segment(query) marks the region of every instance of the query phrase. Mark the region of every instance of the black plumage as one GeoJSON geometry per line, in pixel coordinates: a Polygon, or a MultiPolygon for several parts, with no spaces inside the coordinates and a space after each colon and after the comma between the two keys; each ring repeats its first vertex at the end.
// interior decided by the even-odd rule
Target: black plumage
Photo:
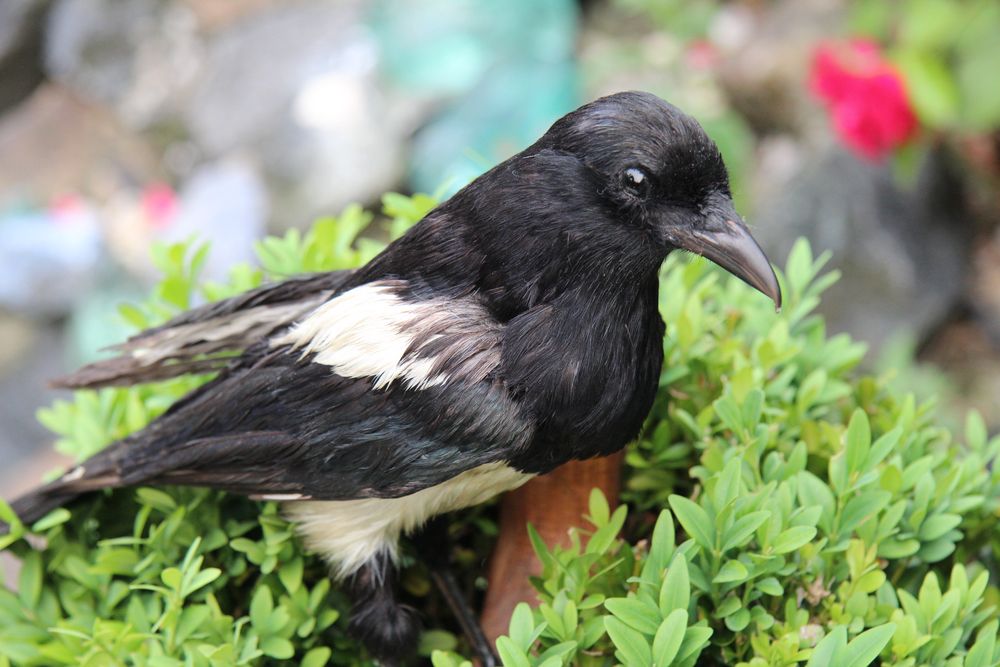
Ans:
{"type": "Polygon", "coordinates": [[[95,488],[148,484],[192,484],[285,501],[307,537],[360,592],[354,627],[375,653],[388,661],[406,652],[417,634],[411,618],[395,604],[388,575],[397,537],[440,512],[474,503],[568,461],[609,454],[636,437],[653,401],[662,362],[663,323],[658,313],[658,268],[670,251],[680,248],[709,257],[781,303],[774,273],[733,209],[726,170],[718,149],[694,120],[653,95],[622,93],[597,100],[560,119],[537,143],[489,171],[444,203],[364,267],[357,270],[297,278],[191,311],[120,346],[120,357],[92,365],[58,383],[68,387],[92,387],[148,381],[194,371],[219,370],[217,378],[183,398],[162,417],[13,505],[26,521],[95,488]]]}

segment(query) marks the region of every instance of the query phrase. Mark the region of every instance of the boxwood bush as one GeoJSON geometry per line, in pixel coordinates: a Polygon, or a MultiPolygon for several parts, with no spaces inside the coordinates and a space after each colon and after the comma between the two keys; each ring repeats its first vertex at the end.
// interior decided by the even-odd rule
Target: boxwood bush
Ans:
{"type": "MultiPolygon", "coordinates": [[[[661,296],[667,332],[659,396],[641,439],[628,449],[624,501],[614,512],[596,490],[569,547],[549,547],[532,534],[544,571],[535,581],[541,605],[518,607],[496,648],[507,667],[627,665],[860,666],[867,665],[982,667],[1000,665],[997,616],[1000,497],[1000,437],[989,438],[981,419],[972,413],[960,438],[937,426],[932,407],[888,388],[888,378],[867,376],[858,369],[865,348],[844,335],[829,336],[815,310],[822,291],[837,279],[800,241],[781,275],[787,305],[777,316],[766,299],[703,260],[672,256],[663,269],[661,296]]],[[[20,561],[19,577],[0,589],[0,665],[224,665],[243,664],[363,665],[372,663],[345,633],[346,598],[332,585],[322,562],[304,549],[274,503],[258,503],[201,488],[136,488],[98,493],[25,527],[0,502],[0,518],[13,524],[0,546],[20,561]]],[[[357,266],[380,250],[379,235],[398,235],[434,205],[433,197],[386,195],[378,224],[360,207],[259,244],[260,268],[235,267],[227,284],[200,284],[197,273],[208,251],[194,242],[157,248],[153,256],[164,276],[147,302],[121,310],[136,329],[158,323],[199,299],[218,299],[291,274],[357,266]]],[[[147,422],[205,378],[194,377],[124,389],[82,392],[38,414],[59,437],[56,448],[80,460],[147,422]]],[[[407,558],[403,581],[408,596],[426,617],[421,653],[437,667],[469,666],[468,651],[417,562],[407,558]]],[[[495,527],[492,509],[461,512],[453,523],[457,564],[469,585],[479,585],[495,527]]]]}

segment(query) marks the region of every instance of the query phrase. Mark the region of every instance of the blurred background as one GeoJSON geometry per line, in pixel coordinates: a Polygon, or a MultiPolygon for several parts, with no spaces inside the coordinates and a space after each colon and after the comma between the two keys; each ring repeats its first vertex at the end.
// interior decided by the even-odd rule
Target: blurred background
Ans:
{"type": "Polygon", "coordinates": [[[150,244],[200,236],[213,242],[204,277],[222,277],[233,263],[253,260],[254,242],[263,235],[301,227],[354,201],[376,207],[384,191],[448,194],[498,161],[530,144],[556,117],[597,96],[625,89],[648,89],[700,119],[726,155],[739,207],[775,263],[782,266],[794,239],[805,235],[843,276],[822,305],[831,331],[846,331],[871,345],[867,367],[924,396],[937,396],[943,412],[958,419],[967,407],[979,407],[994,430],[1000,427],[1000,34],[1000,4],[994,0],[545,0],[0,0],[0,461],[0,495],[7,497],[58,464],[34,412],[55,398],[45,380],[78,365],[127,333],[116,306],[144,294],[155,277],[150,244]]]}

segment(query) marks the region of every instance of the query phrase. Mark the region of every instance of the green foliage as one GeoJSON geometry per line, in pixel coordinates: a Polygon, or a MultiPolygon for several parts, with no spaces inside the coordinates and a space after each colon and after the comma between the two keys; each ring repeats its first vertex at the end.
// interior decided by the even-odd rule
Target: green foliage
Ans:
{"type": "MultiPolygon", "coordinates": [[[[200,489],[141,489],[97,494],[70,510],[59,509],[29,528],[21,525],[0,500],[0,519],[13,524],[9,535],[0,537],[0,546],[22,560],[16,591],[0,588],[0,665],[105,665],[125,663],[155,667],[280,663],[293,659],[306,666],[363,664],[358,646],[346,637],[341,619],[347,600],[332,588],[324,563],[304,551],[274,503],[261,504],[200,489]],[[25,539],[30,532],[43,539],[44,548],[35,548],[25,539]]],[[[305,235],[293,230],[281,238],[267,238],[257,246],[261,269],[235,266],[227,284],[199,284],[198,275],[208,249],[193,242],[156,246],[152,256],[163,277],[146,303],[121,308],[121,316],[137,330],[163,322],[200,300],[217,300],[259,285],[265,278],[278,279],[297,273],[354,267],[370,259],[384,244],[359,235],[368,228],[374,216],[353,205],[336,218],[319,219],[305,235]]],[[[80,461],[146,423],[209,376],[175,379],[139,387],[77,392],[72,401],[60,401],[38,413],[39,419],[60,437],[56,448],[80,461]]],[[[420,219],[436,202],[425,194],[409,197],[387,193],[383,202],[390,233],[400,233],[420,219]]]]}
{"type": "MultiPolygon", "coordinates": [[[[662,308],[667,325],[661,390],[641,440],[628,450],[624,501],[614,512],[600,493],[592,493],[585,527],[572,529],[569,547],[550,547],[530,533],[543,570],[535,582],[541,604],[519,606],[497,648],[505,665],[520,667],[729,664],[753,667],[796,665],[1000,666],[995,606],[1000,594],[988,578],[998,565],[997,519],[1000,514],[1000,437],[989,438],[979,416],[969,416],[961,443],[937,425],[928,407],[888,387],[886,378],[858,374],[863,348],[845,336],[827,336],[822,319],[812,314],[822,291],[836,279],[801,241],[795,248],[782,275],[786,309],[778,316],[765,298],[703,261],[671,258],[663,269],[662,308]]],[[[22,561],[18,581],[0,592],[0,665],[165,665],[300,664],[311,666],[369,664],[345,633],[346,599],[330,584],[324,564],[303,548],[275,505],[203,490],[166,488],[102,492],[25,528],[0,502],[0,518],[14,524],[0,545],[22,561]]],[[[122,312],[137,327],[158,323],[201,297],[218,298],[246,289],[269,277],[356,265],[378,250],[377,241],[358,236],[373,220],[362,209],[348,208],[339,218],[321,221],[306,234],[266,240],[260,246],[262,270],[239,267],[227,285],[196,286],[202,251],[189,243],[161,248],[155,256],[166,277],[147,303],[122,312]]],[[[80,459],[146,422],[204,377],[81,394],[39,415],[58,434],[62,450],[80,459]]],[[[418,565],[404,573],[404,585],[429,611],[422,649],[436,667],[468,667],[446,615],[437,615],[418,565]]],[[[385,214],[397,234],[426,211],[432,200],[394,196],[385,198],[385,214]]],[[[493,525],[482,513],[469,512],[456,525],[457,531],[489,533],[493,525]]],[[[478,544],[459,552],[459,562],[475,573],[488,547],[478,544]]]]}
{"type": "Polygon", "coordinates": [[[649,19],[658,27],[682,39],[702,37],[707,30],[711,21],[719,6],[718,0],[615,0],[615,4],[627,12],[640,14],[649,19]]]}
{"type": "Polygon", "coordinates": [[[926,126],[936,129],[958,129],[988,131],[1000,126],[1000,89],[987,83],[994,80],[1000,64],[1000,43],[996,38],[1000,25],[1000,6],[992,0],[912,0],[902,3],[890,3],[879,0],[856,0],[853,4],[852,28],[859,33],[875,37],[890,44],[893,58],[902,71],[917,114],[926,126]]]}
{"type": "Polygon", "coordinates": [[[806,243],[797,244],[782,278],[786,296],[785,312],[776,317],[767,301],[701,261],[668,260],[661,289],[668,336],[662,390],[642,440],[629,450],[625,498],[636,517],[626,523],[623,507],[611,516],[601,501],[591,499],[589,542],[580,530],[567,550],[536,545],[545,570],[538,583],[542,603],[529,620],[515,615],[501,655],[506,665],[540,665],[558,649],[563,664],[689,665],[697,661],[753,667],[796,665],[937,665],[1000,664],[994,606],[999,593],[987,583],[998,553],[996,538],[1000,477],[993,464],[1000,452],[1000,437],[989,439],[978,415],[970,415],[963,444],[956,443],[911,396],[890,392],[885,378],[856,375],[863,348],[843,336],[827,337],[822,320],[812,314],[821,293],[837,276],[819,274],[825,259],[814,260],[806,243]],[[607,539],[626,524],[626,539],[607,539]]]}

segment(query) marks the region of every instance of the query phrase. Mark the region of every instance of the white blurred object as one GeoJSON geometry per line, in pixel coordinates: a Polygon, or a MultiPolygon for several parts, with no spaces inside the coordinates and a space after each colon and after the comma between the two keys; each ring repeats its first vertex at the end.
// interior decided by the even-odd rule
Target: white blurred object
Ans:
{"type": "Polygon", "coordinates": [[[233,264],[254,261],[253,243],[264,235],[269,211],[269,203],[265,186],[256,171],[243,161],[233,159],[208,164],[199,168],[181,190],[176,205],[176,210],[162,213],[171,216],[157,236],[164,241],[182,241],[194,237],[211,243],[209,259],[203,270],[203,276],[211,280],[224,280],[233,264]]]}
{"type": "Polygon", "coordinates": [[[51,316],[64,314],[72,308],[74,302],[90,289],[94,282],[101,255],[101,232],[96,212],[90,204],[74,198],[66,198],[48,210],[0,215],[0,292],[0,307],[31,315],[51,316]]]}

